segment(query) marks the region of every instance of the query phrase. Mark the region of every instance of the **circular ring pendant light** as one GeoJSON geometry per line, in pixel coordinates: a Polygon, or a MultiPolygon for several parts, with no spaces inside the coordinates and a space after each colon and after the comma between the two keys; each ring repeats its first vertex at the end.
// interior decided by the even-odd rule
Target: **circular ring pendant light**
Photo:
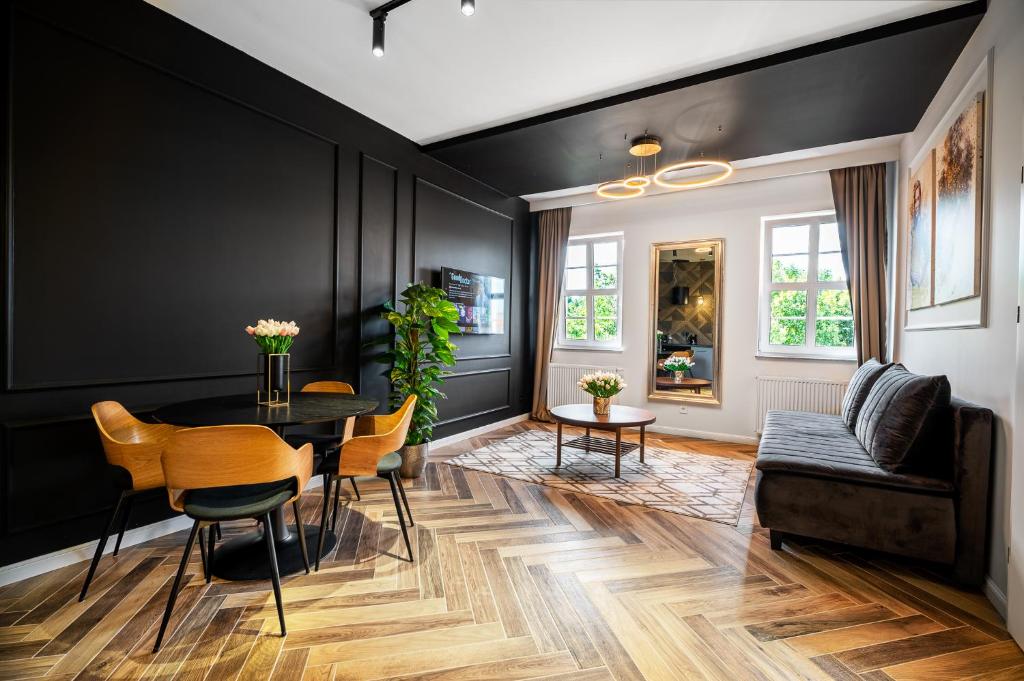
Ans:
{"type": "Polygon", "coordinates": [[[670,189],[687,189],[708,186],[723,181],[733,173],[733,166],[727,162],[714,160],[696,160],[673,164],[658,170],[653,177],[653,182],[659,186],[670,189]],[[714,166],[720,168],[721,172],[715,175],[691,180],[679,180],[675,181],[665,179],[666,175],[673,172],[690,168],[695,168],[705,166],[714,166]]]}
{"type": "Polygon", "coordinates": [[[596,193],[603,198],[614,199],[628,199],[637,197],[645,193],[645,188],[642,186],[629,186],[626,181],[614,181],[604,183],[599,186],[596,193]]]}

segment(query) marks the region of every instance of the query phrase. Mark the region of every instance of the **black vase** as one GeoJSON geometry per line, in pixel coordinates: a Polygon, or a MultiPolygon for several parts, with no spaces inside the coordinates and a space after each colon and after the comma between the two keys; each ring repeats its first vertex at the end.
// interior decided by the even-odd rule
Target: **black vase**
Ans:
{"type": "Polygon", "coordinates": [[[259,356],[259,389],[263,396],[262,399],[268,399],[274,401],[285,398],[288,392],[287,375],[288,354],[274,354],[268,355],[262,352],[259,356]]]}

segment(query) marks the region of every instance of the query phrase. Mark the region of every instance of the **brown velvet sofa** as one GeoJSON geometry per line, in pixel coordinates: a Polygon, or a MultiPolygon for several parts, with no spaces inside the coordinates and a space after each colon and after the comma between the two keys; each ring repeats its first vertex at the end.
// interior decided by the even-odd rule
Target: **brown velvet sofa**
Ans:
{"type": "Polygon", "coordinates": [[[928,434],[929,468],[911,473],[886,471],[875,462],[840,416],[801,412],[771,411],[767,416],[758,452],[755,503],[761,525],[770,529],[772,549],[779,549],[786,534],[832,541],[949,565],[956,580],[969,585],[980,585],[984,578],[988,522],[988,498],[993,420],[992,411],[953,397],[948,408],[948,418],[937,420],[941,425],[928,434]]]}

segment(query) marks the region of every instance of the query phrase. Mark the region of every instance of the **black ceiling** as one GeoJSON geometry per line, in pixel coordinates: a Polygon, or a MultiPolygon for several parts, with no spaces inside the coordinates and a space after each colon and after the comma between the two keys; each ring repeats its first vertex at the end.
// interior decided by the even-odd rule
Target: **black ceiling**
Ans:
{"type": "Polygon", "coordinates": [[[633,137],[647,131],[664,139],[659,165],[701,156],[736,160],[912,131],[985,12],[985,0],[973,2],[862,32],[513,123],[427,145],[425,152],[510,195],[523,195],[592,184],[621,177],[629,157],[624,136],[633,137]]]}

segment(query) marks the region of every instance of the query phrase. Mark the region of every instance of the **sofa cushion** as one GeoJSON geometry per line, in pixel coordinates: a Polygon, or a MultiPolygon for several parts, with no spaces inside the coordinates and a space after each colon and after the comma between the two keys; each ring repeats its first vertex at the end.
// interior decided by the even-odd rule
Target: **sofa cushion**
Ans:
{"type": "Polygon", "coordinates": [[[925,476],[893,472],[882,469],[868,453],[857,438],[846,426],[841,416],[807,412],[771,411],[767,414],[757,457],[756,468],[764,473],[781,472],[876,485],[893,488],[908,489],[936,494],[950,494],[954,488],[950,481],[925,476]]]}
{"type": "Polygon", "coordinates": [[[841,415],[846,425],[852,430],[855,426],[856,420],[871,389],[879,377],[892,366],[892,362],[883,364],[873,357],[859,367],[850,380],[841,406],[841,415]]]}
{"type": "Polygon", "coordinates": [[[927,450],[928,426],[935,417],[948,413],[951,395],[950,386],[945,376],[923,376],[911,373],[898,363],[886,371],[877,379],[869,392],[857,421],[855,431],[856,437],[878,465],[890,471],[905,471],[935,468],[921,457],[927,450]]]}

